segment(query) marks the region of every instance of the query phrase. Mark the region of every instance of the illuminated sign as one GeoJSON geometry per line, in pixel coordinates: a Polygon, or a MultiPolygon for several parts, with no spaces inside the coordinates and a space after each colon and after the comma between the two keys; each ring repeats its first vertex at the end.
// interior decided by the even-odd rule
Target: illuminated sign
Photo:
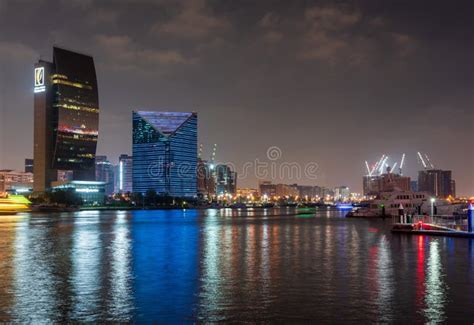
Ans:
{"type": "Polygon", "coordinates": [[[35,93],[44,92],[45,90],[45,82],[44,67],[38,67],[40,68],[35,68],[34,73],[34,91],[35,93]]]}
{"type": "Polygon", "coordinates": [[[97,189],[83,188],[80,188],[76,189],[76,192],[85,193],[97,193],[100,191],[97,189]]]}

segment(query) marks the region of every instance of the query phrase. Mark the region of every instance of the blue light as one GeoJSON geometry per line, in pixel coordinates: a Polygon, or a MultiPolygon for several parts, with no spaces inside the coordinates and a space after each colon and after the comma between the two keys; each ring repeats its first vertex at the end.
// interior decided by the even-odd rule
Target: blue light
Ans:
{"type": "Polygon", "coordinates": [[[339,203],[335,206],[339,209],[343,209],[344,210],[348,209],[352,209],[353,207],[351,203],[339,203]]]}

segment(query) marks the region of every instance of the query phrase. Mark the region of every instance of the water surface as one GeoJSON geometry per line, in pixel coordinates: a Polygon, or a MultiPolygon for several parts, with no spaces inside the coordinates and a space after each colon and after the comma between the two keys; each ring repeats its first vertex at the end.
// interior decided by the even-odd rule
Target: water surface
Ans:
{"type": "Polygon", "coordinates": [[[474,319],[474,240],[390,234],[389,221],[347,219],[339,212],[322,210],[314,215],[297,215],[291,208],[247,211],[230,210],[110,211],[85,211],[74,213],[31,215],[26,214],[14,217],[0,217],[0,320],[20,322],[101,321],[157,321],[163,323],[207,322],[212,321],[304,322],[310,320],[348,322],[457,322],[472,323],[474,319]]]}

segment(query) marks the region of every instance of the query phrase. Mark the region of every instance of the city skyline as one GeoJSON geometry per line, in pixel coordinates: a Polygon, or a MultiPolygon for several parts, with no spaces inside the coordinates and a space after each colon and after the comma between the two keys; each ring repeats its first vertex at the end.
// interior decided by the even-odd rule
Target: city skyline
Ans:
{"type": "MultiPolygon", "coordinates": [[[[437,168],[452,170],[459,195],[471,195],[474,187],[474,159],[470,146],[473,136],[474,119],[472,91],[472,21],[469,14],[472,4],[467,1],[448,6],[441,2],[409,2],[401,11],[393,2],[382,4],[373,1],[338,4],[327,2],[261,2],[257,5],[240,4],[238,8],[229,2],[192,1],[188,2],[142,2],[130,11],[125,10],[130,3],[124,0],[114,5],[56,1],[58,11],[45,10],[41,5],[42,1],[15,3],[7,0],[0,4],[0,28],[5,31],[0,40],[0,168],[22,169],[24,158],[33,158],[33,65],[40,58],[50,58],[52,45],[84,51],[95,58],[101,101],[100,129],[97,154],[117,159],[121,153],[132,154],[130,111],[152,106],[158,110],[197,111],[200,117],[199,142],[205,145],[204,158],[208,157],[213,144],[218,143],[217,162],[233,162],[238,166],[255,159],[265,159],[268,147],[277,146],[282,150],[282,160],[300,163],[315,162],[319,165],[318,180],[274,180],[278,182],[333,186],[345,185],[361,193],[366,160],[374,161],[383,153],[389,154],[394,161],[407,152],[406,174],[414,179],[422,167],[416,160],[416,151],[428,152],[437,168]],[[157,13],[140,22],[141,13],[154,9],[157,13]],[[34,20],[27,17],[41,17],[41,28],[34,28],[34,20]],[[28,20],[20,29],[13,21],[28,20]]],[[[237,183],[243,187],[256,187],[257,179],[250,177],[237,183]]]]}

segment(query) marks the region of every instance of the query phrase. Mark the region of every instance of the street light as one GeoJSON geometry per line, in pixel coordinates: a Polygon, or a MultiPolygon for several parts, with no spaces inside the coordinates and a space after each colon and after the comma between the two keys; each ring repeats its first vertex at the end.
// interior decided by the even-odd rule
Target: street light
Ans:
{"type": "Polygon", "coordinates": [[[433,218],[434,214],[434,208],[435,198],[432,198],[430,199],[431,203],[431,215],[433,218]]]}

